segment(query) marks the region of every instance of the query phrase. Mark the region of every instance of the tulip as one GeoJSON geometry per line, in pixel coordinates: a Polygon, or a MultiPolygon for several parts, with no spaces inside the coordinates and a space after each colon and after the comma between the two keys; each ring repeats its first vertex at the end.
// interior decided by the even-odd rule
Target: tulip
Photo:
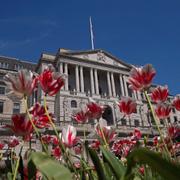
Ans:
{"type": "Polygon", "coordinates": [[[16,114],[12,116],[12,123],[14,124],[10,125],[5,125],[6,128],[10,128],[14,133],[14,134],[18,136],[22,136],[24,139],[25,140],[29,140],[31,137],[32,131],[33,133],[33,128],[31,123],[29,119],[28,121],[27,118],[25,114],[16,114]]]}
{"type": "Polygon", "coordinates": [[[116,104],[119,106],[120,113],[121,112],[125,115],[123,116],[129,115],[136,112],[136,109],[137,105],[135,101],[128,97],[125,98],[125,97],[121,99],[119,103],[116,104]]]}
{"type": "Polygon", "coordinates": [[[64,85],[64,80],[65,82],[64,76],[63,76],[59,73],[58,72],[54,72],[55,70],[52,65],[50,65],[39,75],[39,79],[38,77],[41,87],[45,94],[47,94],[51,96],[55,95],[64,85]]]}
{"type": "Polygon", "coordinates": [[[180,111],[180,96],[176,96],[173,101],[173,106],[177,109],[175,110],[180,111]]]}
{"type": "Polygon", "coordinates": [[[42,138],[43,143],[48,144],[50,144],[52,138],[51,135],[47,134],[46,135],[42,135],[41,140],[42,138]]]}
{"type": "Polygon", "coordinates": [[[52,154],[55,158],[59,160],[61,156],[61,148],[60,150],[59,146],[57,146],[53,149],[52,150],[52,154]]]}
{"type": "Polygon", "coordinates": [[[180,128],[179,127],[171,126],[167,128],[168,135],[172,138],[174,139],[175,138],[179,136],[180,134],[180,128]]]}
{"type": "Polygon", "coordinates": [[[33,115],[34,116],[42,116],[40,115],[45,114],[45,110],[44,106],[40,105],[40,103],[36,102],[38,103],[34,103],[36,104],[29,109],[29,113],[33,115]]]}
{"type": "Polygon", "coordinates": [[[154,89],[151,95],[151,98],[154,102],[159,103],[163,102],[167,100],[168,95],[169,91],[168,93],[168,87],[167,86],[163,87],[164,86],[158,86],[158,87],[154,89]]]}
{"type": "Polygon", "coordinates": [[[156,135],[153,139],[153,145],[156,146],[158,145],[159,140],[157,136],[156,135]]]}
{"type": "Polygon", "coordinates": [[[7,143],[10,148],[13,148],[17,146],[18,144],[19,146],[19,141],[17,137],[15,136],[11,136],[9,141],[7,143]]]}
{"type": "Polygon", "coordinates": [[[79,123],[83,123],[87,122],[88,118],[87,113],[83,111],[81,111],[79,112],[74,115],[73,116],[72,118],[79,123]]]}
{"type": "Polygon", "coordinates": [[[107,126],[107,121],[103,119],[100,119],[99,122],[100,123],[96,125],[95,129],[96,133],[100,138],[104,140],[104,137],[107,144],[108,143],[109,143],[113,141],[117,135],[115,132],[115,131],[111,126],[107,126]]]}
{"type": "Polygon", "coordinates": [[[98,104],[94,102],[89,102],[91,103],[87,104],[87,115],[89,119],[99,119],[101,117],[104,110],[104,107],[103,107],[98,104]]]}
{"type": "Polygon", "coordinates": [[[144,174],[145,171],[143,166],[139,168],[139,171],[141,175],[145,175],[144,174]]]}
{"type": "Polygon", "coordinates": [[[76,133],[76,128],[70,125],[69,125],[65,128],[63,128],[62,133],[62,140],[65,145],[66,146],[70,148],[74,146],[77,142],[76,134],[77,132],[76,133]]]}
{"type": "Polygon", "coordinates": [[[50,112],[49,114],[49,117],[46,115],[45,109],[43,105],[42,107],[39,103],[37,103],[32,107],[31,107],[29,111],[31,115],[32,114],[33,115],[34,123],[37,128],[46,128],[50,126],[50,121],[48,120],[50,119],[48,118],[50,117],[53,122],[54,120],[53,116],[50,112]]]}
{"type": "Polygon", "coordinates": [[[77,144],[77,145],[73,147],[73,149],[76,155],[78,155],[82,153],[83,149],[82,145],[81,144],[77,144]]]}
{"type": "Polygon", "coordinates": [[[5,144],[1,143],[0,144],[0,150],[2,150],[4,148],[5,144]]]}
{"type": "Polygon", "coordinates": [[[57,136],[52,135],[51,137],[52,143],[52,144],[57,146],[59,144],[59,140],[57,136]]]}
{"type": "Polygon", "coordinates": [[[155,109],[156,115],[157,115],[159,119],[164,119],[169,117],[171,110],[171,109],[170,105],[164,104],[158,104],[155,109]]]}
{"type": "Polygon", "coordinates": [[[141,139],[142,136],[141,131],[135,128],[133,133],[132,134],[131,140],[137,140],[141,139]]]}
{"type": "Polygon", "coordinates": [[[17,97],[22,98],[25,96],[30,96],[35,88],[37,87],[37,78],[31,71],[24,69],[22,71],[21,69],[18,73],[14,74],[6,74],[4,78],[12,91],[11,92],[11,93],[15,92],[14,93],[17,97]]]}
{"type": "Polygon", "coordinates": [[[146,90],[151,84],[152,80],[156,73],[155,70],[152,66],[153,65],[148,64],[143,67],[138,67],[138,68],[136,67],[132,68],[131,72],[130,70],[130,76],[128,80],[129,84],[130,84],[130,88],[136,91],[146,90]]]}
{"type": "Polygon", "coordinates": [[[98,140],[93,140],[91,144],[90,145],[91,148],[95,150],[98,150],[100,147],[100,141],[98,140]]]}
{"type": "Polygon", "coordinates": [[[126,157],[133,147],[135,146],[136,142],[137,141],[132,141],[132,140],[125,138],[127,139],[123,139],[115,141],[112,146],[112,150],[115,154],[116,155],[120,155],[122,157],[126,157]]]}

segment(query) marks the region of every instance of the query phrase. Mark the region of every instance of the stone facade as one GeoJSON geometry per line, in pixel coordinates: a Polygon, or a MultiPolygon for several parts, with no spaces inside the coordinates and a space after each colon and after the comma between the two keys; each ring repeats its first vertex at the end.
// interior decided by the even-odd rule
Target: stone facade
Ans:
{"type": "MultiPolygon", "coordinates": [[[[55,114],[56,118],[56,123],[59,129],[60,129],[67,124],[72,124],[76,126],[80,135],[84,128],[85,128],[89,138],[93,138],[92,130],[94,129],[94,122],[90,122],[89,124],[79,125],[71,119],[72,114],[78,111],[86,105],[89,101],[89,98],[92,98],[100,104],[104,104],[108,106],[107,110],[104,114],[104,118],[107,120],[108,124],[115,127],[120,136],[123,136],[132,131],[136,127],[140,129],[143,134],[156,134],[157,132],[153,129],[145,98],[141,93],[132,91],[128,86],[127,80],[131,69],[133,66],[124,62],[121,60],[102,50],[82,51],[72,51],[61,49],[59,49],[56,55],[42,54],[37,64],[20,61],[16,59],[4,57],[0,57],[0,78],[7,72],[15,72],[21,68],[27,68],[33,70],[40,74],[48,64],[52,64],[56,69],[58,71],[66,75],[66,81],[65,85],[59,93],[55,96],[47,98],[49,111],[55,114]],[[131,118],[123,118],[123,115],[120,113],[116,103],[120,98],[122,96],[129,96],[136,100],[137,104],[138,104],[136,113],[132,114],[131,118]],[[6,65],[10,62],[11,65],[6,65]],[[4,66],[3,63],[7,63],[4,66]]],[[[14,107],[18,102],[20,105],[20,112],[24,111],[22,102],[14,97],[8,97],[6,94],[9,90],[7,89],[4,94],[0,95],[0,102],[3,102],[3,111],[0,115],[0,123],[2,124],[10,120],[14,107]]],[[[32,95],[30,102],[32,104],[36,101],[43,103],[43,93],[39,86],[37,92],[38,93],[32,95]]],[[[173,109],[169,121],[172,123],[180,123],[180,113],[173,109]]],[[[0,79],[1,85],[7,88],[4,82],[3,79],[0,79]]],[[[169,96],[169,101],[172,101],[173,96],[169,96]]]]}

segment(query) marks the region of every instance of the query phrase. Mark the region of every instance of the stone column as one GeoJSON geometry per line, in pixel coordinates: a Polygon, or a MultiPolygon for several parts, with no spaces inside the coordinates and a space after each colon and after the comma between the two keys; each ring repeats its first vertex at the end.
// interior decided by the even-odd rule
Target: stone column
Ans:
{"type": "Polygon", "coordinates": [[[68,91],[68,65],[69,64],[65,63],[64,70],[65,76],[66,74],[65,86],[65,90],[68,91]]]}
{"type": "Polygon", "coordinates": [[[76,90],[78,93],[80,89],[79,86],[79,69],[77,64],[75,69],[76,81],[76,90]]]}
{"type": "MultiPolygon", "coordinates": [[[[62,75],[63,73],[63,63],[61,61],[59,64],[59,70],[62,75]]],[[[64,86],[63,85],[62,90],[64,90],[64,86]]]]}
{"type": "Polygon", "coordinates": [[[107,78],[108,90],[109,96],[112,96],[112,93],[110,79],[110,75],[108,71],[107,74],[107,78]]]}
{"type": "Polygon", "coordinates": [[[97,69],[94,69],[95,81],[96,94],[99,95],[99,86],[98,82],[97,69]]]}
{"type": "Polygon", "coordinates": [[[93,70],[94,69],[90,68],[90,76],[91,86],[91,90],[92,96],[95,92],[94,85],[94,83],[93,70]]]}
{"type": "Polygon", "coordinates": [[[137,92],[133,90],[132,89],[135,99],[139,99],[137,97],[137,92]]]}
{"type": "Polygon", "coordinates": [[[116,97],[115,83],[114,80],[114,75],[111,71],[111,76],[112,88],[112,92],[114,97],[116,97]]]}
{"type": "Polygon", "coordinates": [[[59,67],[60,73],[63,74],[63,64],[64,63],[60,62],[59,67]]]}
{"type": "Polygon", "coordinates": [[[80,66],[80,78],[81,88],[81,92],[84,93],[84,79],[83,72],[83,68],[84,67],[80,66]]]}
{"type": "Polygon", "coordinates": [[[119,78],[120,82],[121,94],[123,96],[125,96],[124,87],[122,75],[120,73],[119,78]]]}
{"type": "Polygon", "coordinates": [[[142,100],[141,96],[141,92],[137,91],[137,94],[138,100],[142,100]]]}
{"type": "Polygon", "coordinates": [[[127,82],[125,76],[123,76],[124,84],[125,92],[125,96],[129,96],[128,95],[127,82]]]}

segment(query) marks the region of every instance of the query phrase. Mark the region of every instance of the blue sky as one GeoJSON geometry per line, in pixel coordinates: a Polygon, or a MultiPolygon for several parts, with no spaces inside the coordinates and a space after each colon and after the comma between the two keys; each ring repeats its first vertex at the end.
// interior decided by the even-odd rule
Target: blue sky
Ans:
{"type": "Polygon", "coordinates": [[[89,16],[92,17],[95,40],[95,48],[100,48],[105,50],[129,63],[140,65],[151,63],[155,67],[157,74],[154,82],[163,85],[167,84],[172,94],[180,94],[180,4],[179,0],[128,0],[62,0],[33,0],[29,1],[19,0],[14,1],[10,0],[1,0],[0,9],[0,55],[15,57],[21,59],[37,62],[42,52],[56,53],[59,48],[65,48],[75,50],[86,50],[91,48],[89,28],[89,16]]]}

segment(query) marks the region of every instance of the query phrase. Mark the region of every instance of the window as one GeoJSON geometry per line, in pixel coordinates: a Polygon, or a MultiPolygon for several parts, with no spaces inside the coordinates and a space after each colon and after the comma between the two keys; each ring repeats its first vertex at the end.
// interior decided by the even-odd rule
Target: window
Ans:
{"type": "Polygon", "coordinates": [[[144,98],[145,100],[144,95],[142,92],[141,95],[142,101],[144,98]]]}
{"type": "Polygon", "coordinates": [[[140,126],[139,120],[135,119],[134,121],[134,125],[137,127],[138,126],[140,126]]]}
{"type": "Polygon", "coordinates": [[[128,88],[128,95],[131,97],[133,97],[133,93],[132,89],[129,88],[129,83],[127,83],[127,88],[128,86],[127,90],[128,88]]]}
{"type": "Polygon", "coordinates": [[[174,116],[174,122],[177,122],[178,120],[176,116],[174,116]]]}
{"type": "Polygon", "coordinates": [[[4,102],[0,102],[0,113],[3,113],[3,110],[4,102]]]}
{"type": "Polygon", "coordinates": [[[175,108],[172,108],[173,113],[176,113],[175,108]]]}
{"type": "Polygon", "coordinates": [[[5,74],[0,73],[0,80],[4,80],[4,76],[5,74]]]}
{"type": "Polygon", "coordinates": [[[13,112],[13,114],[17,114],[20,113],[20,103],[14,103],[13,112]]]}
{"type": "Polygon", "coordinates": [[[122,125],[126,125],[127,124],[126,119],[121,119],[121,123],[122,125]]]}
{"type": "Polygon", "coordinates": [[[74,100],[71,101],[71,106],[72,108],[76,108],[77,106],[77,102],[74,100]]]}
{"type": "Polygon", "coordinates": [[[18,70],[23,69],[23,66],[19,64],[15,64],[14,67],[15,70],[18,70]]]}
{"type": "Polygon", "coordinates": [[[168,123],[172,122],[171,121],[170,117],[167,118],[168,123]]]}
{"type": "Polygon", "coordinates": [[[4,95],[5,93],[5,87],[1,86],[0,87],[0,95],[4,95]]]}
{"type": "Polygon", "coordinates": [[[3,68],[8,69],[9,68],[9,64],[5,62],[0,62],[0,67],[3,68]]]}

